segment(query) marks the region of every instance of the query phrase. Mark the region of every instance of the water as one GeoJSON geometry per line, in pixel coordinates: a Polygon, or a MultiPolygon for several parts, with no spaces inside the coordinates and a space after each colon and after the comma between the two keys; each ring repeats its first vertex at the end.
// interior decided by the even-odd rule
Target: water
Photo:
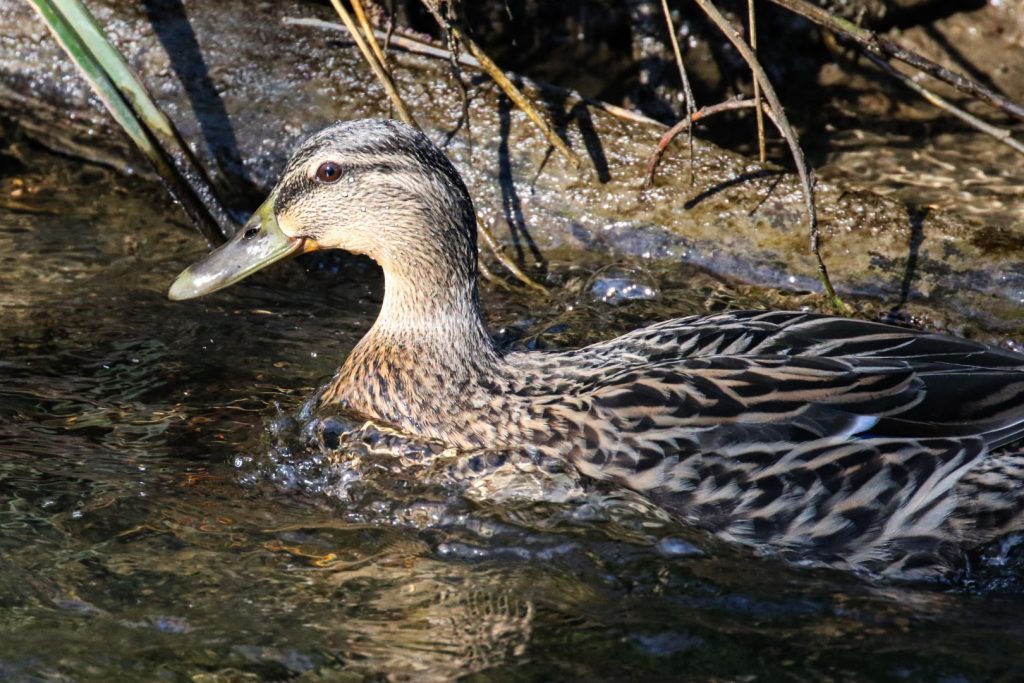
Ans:
{"type": "MultiPolygon", "coordinates": [[[[347,258],[318,263],[312,272],[286,265],[197,303],[168,303],[164,291],[175,275],[203,250],[159,191],[98,169],[38,155],[27,169],[4,156],[0,193],[0,679],[14,681],[187,681],[532,680],[1012,680],[1024,676],[1018,648],[1024,637],[1019,546],[996,546],[968,581],[936,586],[878,585],[841,573],[797,568],[716,541],[675,521],[634,494],[588,483],[557,465],[510,454],[477,457],[406,441],[343,416],[303,416],[304,404],[373,319],[381,294],[377,272],[365,261],[347,258]],[[316,448],[321,442],[341,446],[330,454],[316,448]]],[[[548,304],[487,286],[488,315],[501,340],[537,347],[578,343],[663,317],[737,306],[802,304],[798,297],[726,286],[698,273],[661,271],[630,262],[606,268],[554,263],[564,295],[548,304]]]]}
{"type": "Polygon", "coordinates": [[[908,132],[893,124],[887,128],[878,125],[875,130],[846,130],[829,137],[831,148],[825,174],[842,182],[845,187],[867,189],[917,208],[954,216],[970,225],[982,227],[991,231],[1015,231],[1024,219],[1024,177],[1020,172],[1020,153],[978,132],[957,130],[924,135],[912,128],[908,132]]]}

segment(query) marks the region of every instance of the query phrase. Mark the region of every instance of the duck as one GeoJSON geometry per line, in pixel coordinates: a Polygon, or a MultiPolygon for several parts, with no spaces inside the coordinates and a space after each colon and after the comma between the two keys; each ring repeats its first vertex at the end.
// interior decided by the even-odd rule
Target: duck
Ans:
{"type": "Polygon", "coordinates": [[[1024,452],[1011,446],[1024,436],[1024,355],[979,342],[881,323],[804,312],[737,311],[667,320],[583,348],[535,351],[499,349],[483,322],[479,298],[475,210],[469,192],[451,161],[426,135],[396,120],[370,119],[334,123],[299,144],[267,199],[233,238],[181,273],[169,289],[170,300],[206,296],[290,255],[337,248],[374,259],[384,271],[385,290],[379,316],[320,393],[320,404],[353,412],[416,437],[435,440],[458,449],[514,449],[567,463],[584,475],[638,491],[680,519],[727,540],[801,563],[911,580],[948,576],[978,547],[1024,527],[1024,452]]]}

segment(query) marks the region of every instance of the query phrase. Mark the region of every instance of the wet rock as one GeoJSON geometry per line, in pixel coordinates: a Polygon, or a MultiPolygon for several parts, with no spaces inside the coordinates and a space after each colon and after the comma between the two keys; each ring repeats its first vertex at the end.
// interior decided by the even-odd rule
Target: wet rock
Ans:
{"type": "MultiPolygon", "coordinates": [[[[785,169],[767,168],[698,140],[692,181],[681,143],[669,153],[650,189],[643,184],[646,158],[663,131],[659,127],[617,119],[558,94],[533,92],[587,163],[578,170],[549,149],[534,127],[485,80],[472,75],[468,125],[460,125],[461,99],[446,62],[394,52],[398,85],[428,134],[444,146],[466,178],[484,222],[525,259],[556,248],[688,262],[740,280],[792,289],[819,290],[798,183],[785,169]]],[[[297,2],[249,4],[238,1],[184,5],[174,0],[147,0],[140,4],[106,0],[89,5],[210,169],[213,179],[236,207],[250,209],[273,182],[295,143],[333,120],[390,114],[386,97],[341,30],[292,21],[296,18],[334,21],[329,8],[297,2]]],[[[817,187],[825,257],[839,291],[879,299],[881,311],[898,306],[916,319],[956,320],[1006,335],[1022,332],[1020,306],[1024,298],[1024,252],[1011,242],[984,240],[983,226],[970,225],[940,211],[925,212],[827,179],[817,187]]],[[[25,2],[0,0],[0,111],[35,139],[61,151],[142,174],[147,171],[25,2]]]]}
{"type": "Polygon", "coordinates": [[[938,62],[948,69],[964,73],[1019,103],[1024,99],[1024,0],[993,0],[974,4],[962,9],[970,11],[951,12],[931,23],[909,27],[900,32],[898,38],[905,46],[938,62]]]}

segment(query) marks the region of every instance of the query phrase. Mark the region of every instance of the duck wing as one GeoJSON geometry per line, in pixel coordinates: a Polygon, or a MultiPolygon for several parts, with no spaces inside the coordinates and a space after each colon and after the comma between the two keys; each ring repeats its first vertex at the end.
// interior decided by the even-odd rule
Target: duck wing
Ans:
{"type": "Polygon", "coordinates": [[[547,403],[547,419],[560,422],[562,430],[577,435],[567,456],[589,476],[613,480],[649,494],[670,509],[730,539],[788,549],[830,564],[842,562],[880,572],[927,573],[950,562],[962,534],[949,525],[958,496],[950,494],[967,472],[986,458],[990,448],[1024,436],[1024,371],[971,366],[961,355],[942,354],[927,360],[862,357],[714,356],[679,359],[608,375],[597,371],[573,398],[547,403]]]}
{"type": "Polygon", "coordinates": [[[621,337],[581,349],[577,353],[596,362],[612,362],[624,354],[657,362],[673,358],[728,355],[757,356],[779,355],[839,358],[854,357],[919,361],[936,360],[978,368],[1024,368],[1024,356],[974,341],[925,332],[882,323],[797,312],[736,311],[709,316],[684,318],[666,321],[633,331],[621,337]]]}
{"type": "Polygon", "coordinates": [[[630,368],[608,375],[596,372],[576,389],[580,408],[622,434],[645,432],[656,426],[692,436],[700,447],[747,441],[780,441],[800,443],[826,437],[918,439],[936,437],[980,436],[988,447],[997,447],[1024,436],[1024,369],[997,370],[969,365],[964,359],[916,361],[885,358],[824,358],[793,356],[711,356],[669,361],[641,368],[630,368]]]}

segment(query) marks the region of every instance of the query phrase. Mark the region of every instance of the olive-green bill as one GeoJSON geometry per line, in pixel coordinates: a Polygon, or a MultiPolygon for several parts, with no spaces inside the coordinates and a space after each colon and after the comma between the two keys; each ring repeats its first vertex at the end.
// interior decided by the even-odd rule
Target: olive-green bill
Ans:
{"type": "Polygon", "coordinates": [[[315,243],[307,239],[288,236],[281,230],[273,210],[274,196],[270,196],[257,210],[240,230],[228,241],[182,272],[170,287],[168,297],[172,300],[186,300],[209,294],[238,282],[266,266],[292,255],[316,249],[315,243]]]}

